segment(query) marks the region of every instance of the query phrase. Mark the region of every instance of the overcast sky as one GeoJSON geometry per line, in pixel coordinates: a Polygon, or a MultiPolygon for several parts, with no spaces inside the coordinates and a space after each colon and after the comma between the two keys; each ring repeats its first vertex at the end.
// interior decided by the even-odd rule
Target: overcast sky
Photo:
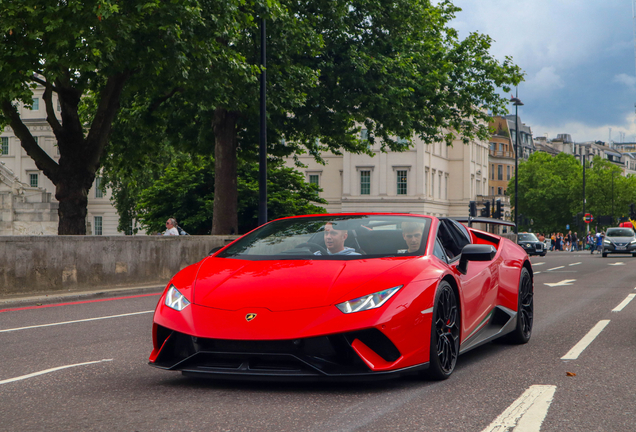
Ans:
{"type": "Polygon", "coordinates": [[[595,140],[608,141],[610,132],[613,141],[620,142],[619,131],[625,134],[624,142],[636,142],[636,88],[632,1],[628,0],[583,1],[579,0],[454,0],[454,4],[462,8],[451,25],[458,30],[462,38],[475,31],[490,35],[495,41],[490,51],[500,60],[507,55],[526,72],[525,81],[518,86],[519,97],[525,105],[519,109],[519,119],[532,128],[534,136],[554,138],[560,133],[570,133],[576,142],[595,140]]]}

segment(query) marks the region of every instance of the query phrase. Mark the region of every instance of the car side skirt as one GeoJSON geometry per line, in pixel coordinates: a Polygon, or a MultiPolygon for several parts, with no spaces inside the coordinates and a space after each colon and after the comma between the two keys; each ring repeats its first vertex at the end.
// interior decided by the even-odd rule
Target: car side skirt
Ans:
{"type": "Polygon", "coordinates": [[[495,306],[478,327],[462,343],[460,349],[460,355],[472,349],[496,339],[506,334],[511,332],[516,328],[517,320],[517,312],[511,310],[502,306],[495,306]]]}

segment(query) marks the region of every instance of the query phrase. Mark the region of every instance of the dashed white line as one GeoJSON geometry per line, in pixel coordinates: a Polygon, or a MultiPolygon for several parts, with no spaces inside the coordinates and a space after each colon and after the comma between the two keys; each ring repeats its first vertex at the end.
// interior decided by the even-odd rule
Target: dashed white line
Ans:
{"type": "Polygon", "coordinates": [[[84,319],[69,321],[54,323],[38,325],[29,326],[17,328],[5,329],[0,329],[0,333],[17,331],[22,330],[53,326],[84,322],[115,318],[142,314],[153,313],[154,309],[150,311],[146,311],[115,315],[100,317],[84,319]]]}
{"type": "Polygon", "coordinates": [[[568,265],[570,266],[574,266],[579,265],[582,263],[580,262],[575,262],[577,263],[572,263],[568,265]]]}
{"type": "Polygon", "coordinates": [[[56,367],[49,369],[21,376],[0,381],[0,385],[6,384],[14,382],[31,378],[37,376],[45,374],[54,372],[59,370],[86,365],[112,361],[114,359],[103,359],[103,360],[87,362],[56,367]]]}
{"type": "Polygon", "coordinates": [[[486,428],[481,432],[503,432],[513,430],[518,432],[522,431],[527,432],[539,432],[553,399],[557,387],[553,385],[534,385],[529,388],[486,428]]]}
{"type": "Polygon", "coordinates": [[[534,272],[535,275],[538,274],[542,273],[539,271],[538,272],[534,272]]]}
{"type": "Polygon", "coordinates": [[[626,299],[625,299],[616,307],[611,311],[613,312],[619,312],[623,310],[636,296],[636,294],[629,294],[626,299]]]}
{"type": "Polygon", "coordinates": [[[615,266],[626,265],[622,262],[614,262],[616,263],[611,263],[607,265],[615,266]]]}
{"type": "Polygon", "coordinates": [[[611,320],[601,320],[567,353],[560,359],[565,360],[576,360],[579,356],[591,343],[601,332],[607,325],[611,320]]]}
{"type": "Polygon", "coordinates": [[[568,280],[563,280],[559,282],[555,283],[545,283],[543,284],[551,287],[560,286],[571,286],[573,281],[574,282],[577,280],[575,279],[566,279],[568,280]]]}
{"type": "Polygon", "coordinates": [[[564,266],[557,266],[559,267],[555,267],[547,270],[545,271],[550,271],[558,269],[564,268],[564,266]]]}
{"type": "Polygon", "coordinates": [[[536,266],[545,265],[545,262],[541,262],[537,263],[534,263],[531,265],[536,266]]]}

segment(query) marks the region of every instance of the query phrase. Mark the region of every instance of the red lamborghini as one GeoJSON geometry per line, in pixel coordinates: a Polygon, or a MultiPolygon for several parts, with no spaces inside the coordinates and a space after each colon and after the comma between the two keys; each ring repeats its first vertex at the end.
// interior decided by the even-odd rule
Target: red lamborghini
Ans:
{"type": "Polygon", "coordinates": [[[521,345],[530,339],[533,322],[533,271],[526,252],[515,243],[499,236],[467,227],[453,219],[401,214],[330,214],[286,218],[272,221],[249,233],[201,261],[182,270],[171,279],[158,304],[154,315],[151,365],[162,369],[182,371],[186,375],[200,375],[239,379],[373,379],[417,372],[434,379],[446,379],[452,374],[459,354],[500,337],[521,345]]]}

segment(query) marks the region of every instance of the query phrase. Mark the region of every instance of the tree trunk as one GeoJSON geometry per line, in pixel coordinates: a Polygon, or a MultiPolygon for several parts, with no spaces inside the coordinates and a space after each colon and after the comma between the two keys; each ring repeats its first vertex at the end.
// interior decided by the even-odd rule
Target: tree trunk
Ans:
{"type": "Polygon", "coordinates": [[[55,196],[59,203],[58,213],[59,217],[58,231],[58,235],[86,235],[86,223],[88,196],[88,191],[94,179],[94,174],[87,188],[86,185],[89,179],[83,179],[76,176],[63,176],[56,186],[56,191],[55,196]]]}
{"type": "Polygon", "coordinates": [[[228,111],[222,108],[217,108],[214,113],[213,126],[215,138],[215,175],[212,235],[219,235],[238,234],[238,217],[237,213],[238,203],[237,174],[237,136],[236,125],[239,113],[228,111]]]}

